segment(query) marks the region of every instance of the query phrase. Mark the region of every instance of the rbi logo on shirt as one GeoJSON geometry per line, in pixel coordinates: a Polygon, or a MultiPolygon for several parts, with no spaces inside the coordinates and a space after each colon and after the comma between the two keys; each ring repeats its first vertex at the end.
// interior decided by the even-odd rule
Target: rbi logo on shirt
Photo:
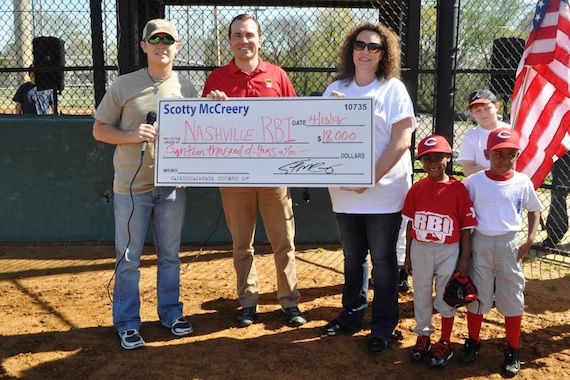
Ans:
{"type": "Polygon", "coordinates": [[[272,88],[272,80],[270,79],[265,79],[266,88],[272,88]]]}
{"type": "Polygon", "coordinates": [[[449,216],[427,212],[416,212],[414,219],[414,228],[416,232],[416,237],[418,241],[437,243],[441,244],[445,243],[446,237],[452,235],[453,231],[453,221],[449,216]]]}

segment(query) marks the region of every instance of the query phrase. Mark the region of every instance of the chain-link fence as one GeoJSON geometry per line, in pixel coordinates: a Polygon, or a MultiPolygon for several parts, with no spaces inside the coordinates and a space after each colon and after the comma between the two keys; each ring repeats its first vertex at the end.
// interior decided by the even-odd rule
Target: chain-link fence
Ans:
{"type": "Polygon", "coordinates": [[[267,61],[276,63],[285,68],[299,96],[307,96],[319,94],[325,89],[328,79],[338,63],[338,52],[344,38],[343,31],[348,27],[364,21],[377,22],[379,16],[377,9],[348,9],[277,7],[197,7],[173,6],[166,8],[165,17],[176,22],[183,40],[182,50],[177,56],[177,66],[200,66],[201,70],[196,70],[187,73],[193,80],[200,92],[206,77],[212,68],[227,64],[232,58],[228,42],[228,29],[232,18],[241,13],[250,13],[259,21],[262,30],[263,42],[260,53],[267,61]]]}
{"type": "MultiPolygon", "coordinates": [[[[469,93],[477,89],[490,89],[496,96],[500,103],[499,118],[510,123],[511,101],[517,67],[521,58],[534,14],[536,1],[507,0],[502,2],[492,3],[484,3],[473,1],[461,1],[458,37],[457,71],[455,91],[456,116],[453,145],[455,150],[459,149],[464,133],[475,124],[465,110],[467,106],[469,93]]],[[[556,261],[561,261],[559,254],[563,254],[563,262],[570,251],[570,236],[566,234],[568,228],[567,195],[570,189],[570,156],[566,155],[555,163],[551,173],[537,192],[544,208],[542,213],[540,230],[536,240],[538,248],[556,261]]]]}
{"type": "MultiPolygon", "coordinates": [[[[0,113],[16,113],[17,103],[13,100],[20,86],[27,82],[38,83],[35,91],[23,86],[24,93],[17,96],[28,96],[38,104],[38,114],[44,102],[52,103],[48,113],[53,113],[56,106],[61,114],[82,115],[93,115],[95,103],[93,96],[93,63],[91,26],[91,17],[89,2],[19,0],[1,2],[0,8],[0,28],[4,37],[0,43],[0,113]]],[[[107,1],[107,26],[115,24],[114,3],[107,1]]],[[[116,51],[116,28],[107,35],[110,46],[114,45],[116,51]]],[[[111,46],[108,51],[114,51],[111,46]]]]}
{"type": "MultiPolygon", "coordinates": [[[[435,0],[328,1],[326,7],[318,1],[281,1],[282,6],[216,6],[214,1],[147,1],[129,2],[146,9],[154,7],[160,10],[160,15],[175,22],[182,40],[182,49],[176,57],[176,69],[193,80],[199,92],[207,75],[215,68],[228,62],[232,58],[226,37],[229,23],[236,14],[250,13],[258,19],[262,28],[263,42],[261,55],[267,60],[278,64],[286,69],[298,94],[303,96],[318,95],[324,90],[338,62],[338,54],[346,30],[363,21],[384,22],[401,36],[403,56],[403,78],[415,102],[419,127],[416,133],[416,141],[437,130],[436,116],[439,88],[438,65],[442,65],[440,46],[442,25],[446,26],[451,20],[437,21],[443,2],[435,0]]],[[[0,113],[12,114],[17,112],[17,104],[13,99],[22,84],[30,80],[28,72],[33,73],[37,85],[35,95],[51,103],[51,112],[67,115],[93,115],[96,106],[98,77],[102,79],[103,92],[119,73],[120,35],[131,34],[138,37],[142,25],[121,23],[119,3],[113,0],[75,2],[67,0],[12,0],[0,4],[0,29],[5,37],[0,42],[0,113]],[[97,48],[98,35],[102,38],[101,49],[97,48]]],[[[457,1],[457,22],[451,31],[456,35],[454,57],[454,80],[451,89],[445,89],[453,99],[454,110],[452,130],[454,151],[458,152],[463,136],[474,124],[466,110],[468,95],[476,89],[483,88],[492,90],[501,101],[500,117],[508,122],[514,78],[535,9],[535,0],[506,0],[499,2],[482,2],[474,0],[457,1]]],[[[566,196],[570,182],[566,180],[569,172],[567,160],[562,160],[539,193],[545,208],[543,213],[544,227],[537,241],[545,240],[548,247],[563,248],[568,222],[566,211],[566,196]],[[547,241],[546,227],[552,230],[547,241]],[[551,202],[554,211],[549,213],[551,202]],[[549,190],[552,186],[552,202],[549,190]]],[[[454,172],[461,176],[461,167],[454,164],[454,172]]]]}

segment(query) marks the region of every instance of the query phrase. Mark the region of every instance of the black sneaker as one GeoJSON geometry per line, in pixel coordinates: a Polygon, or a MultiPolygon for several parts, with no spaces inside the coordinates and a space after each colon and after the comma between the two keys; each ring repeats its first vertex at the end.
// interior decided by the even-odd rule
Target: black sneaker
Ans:
{"type": "Polygon", "coordinates": [[[410,288],[410,284],[408,280],[408,275],[405,270],[404,268],[399,268],[399,277],[398,288],[400,292],[404,293],[408,292],[410,288]]]}
{"type": "Polygon", "coordinates": [[[361,330],[363,326],[359,325],[355,326],[357,327],[350,328],[343,325],[336,318],[323,327],[323,334],[329,336],[336,336],[340,335],[345,334],[351,335],[361,330]]]}
{"type": "Polygon", "coordinates": [[[289,324],[295,327],[298,327],[306,323],[307,321],[306,317],[304,315],[297,306],[293,306],[295,307],[291,307],[282,309],[285,313],[289,324]]]}
{"type": "Polygon", "coordinates": [[[504,352],[504,364],[503,369],[506,377],[513,377],[517,375],[520,370],[519,349],[515,349],[510,347],[505,347],[504,352]]]}
{"type": "Polygon", "coordinates": [[[367,349],[368,353],[372,354],[373,355],[380,355],[384,353],[387,349],[389,345],[388,341],[384,339],[376,337],[371,337],[368,342],[367,349]]]}
{"type": "Polygon", "coordinates": [[[236,316],[236,320],[238,327],[247,327],[253,324],[255,319],[255,315],[257,311],[257,306],[252,306],[254,307],[243,307],[239,310],[237,311],[236,316]]]}
{"type": "Polygon", "coordinates": [[[182,337],[183,336],[191,334],[193,331],[193,329],[191,325],[184,317],[180,317],[173,321],[172,323],[168,324],[163,323],[163,326],[170,328],[171,332],[176,336],[182,337]]]}
{"type": "Polygon", "coordinates": [[[126,330],[119,332],[119,334],[121,341],[121,347],[127,350],[130,350],[145,346],[145,342],[137,329],[132,329],[130,330],[126,330]]]}
{"type": "Polygon", "coordinates": [[[463,349],[460,355],[460,363],[465,364],[473,362],[478,355],[481,347],[481,342],[477,343],[474,339],[468,338],[465,342],[463,349]]]}

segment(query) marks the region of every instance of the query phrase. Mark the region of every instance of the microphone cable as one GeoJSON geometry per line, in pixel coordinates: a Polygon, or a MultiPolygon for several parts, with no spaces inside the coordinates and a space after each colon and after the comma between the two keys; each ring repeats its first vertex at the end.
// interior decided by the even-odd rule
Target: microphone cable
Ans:
{"type": "MultiPolygon", "coordinates": [[[[120,259],[116,263],[113,273],[107,285],[107,294],[112,304],[113,302],[113,296],[110,289],[112,281],[116,276],[117,270],[120,264],[125,257],[129,247],[131,240],[130,223],[134,213],[135,204],[133,195],[132,191],[132,187],[137,176],[143,164],[144,155],[146,148],[147,142],[144,140],[141,150],[140,162],[138,167],[130,183],[129,188],[129,192],[131,203],[131,211],[127,223],[127,237],[128,235],[127,243],[120,259]]],[[[146,117],[147,124],[153,124],[156,120],[156,113],[151,111],[147,115],[147,119],[146,117]]]]}
{"type": "Polygon", "coordinates": [[[125,257],[129,246],[131,241],[130,223],[134,212],[134,205],[135,207],[134,198],[132,192],[132,186],[135,180],[138,173],[142,167],[144,154],[144,151],[142,151],[140,163],[134,175],[129,187],[129,191],[132,209],[127,222],[127,232],[128,238],[127,243],[121,257],[117,262],[113,273],[107,285],[107,293],[112,304],[113,302],[113,298],[110,290],[111,284],[116,275],[118,267],[125,257]]]}

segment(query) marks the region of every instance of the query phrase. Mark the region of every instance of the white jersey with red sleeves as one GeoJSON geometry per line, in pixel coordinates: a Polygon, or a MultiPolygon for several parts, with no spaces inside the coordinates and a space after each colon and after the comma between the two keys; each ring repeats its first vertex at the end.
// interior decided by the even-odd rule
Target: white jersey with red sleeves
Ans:
{"type": "Polygon", "coordinates": [[[460,239],[461,229],[474,228],[477,224],[469,194],[463,183],[451,176],[447,182],[435,182],[427,177],[415,183],[407,194],[402,212],[403,216],[412,221],[411,237],[419,241],[446,244],[457,243],[460,239]]]}
{"type": "Polygon", "coordinates": [[[527,210],[532,212],[541,210],[542,206],[537,196],[531,181],[526,174],[515,172],[512,178],[502,181],[497,181],[489,178],[485,171],[480,171],[468,177],[464,182],[473,202],[478,221],[476,230],[487,236],[496,236],[511,232],[520,231],[523,226],[523,218],[522,211],[527,210]]]}

